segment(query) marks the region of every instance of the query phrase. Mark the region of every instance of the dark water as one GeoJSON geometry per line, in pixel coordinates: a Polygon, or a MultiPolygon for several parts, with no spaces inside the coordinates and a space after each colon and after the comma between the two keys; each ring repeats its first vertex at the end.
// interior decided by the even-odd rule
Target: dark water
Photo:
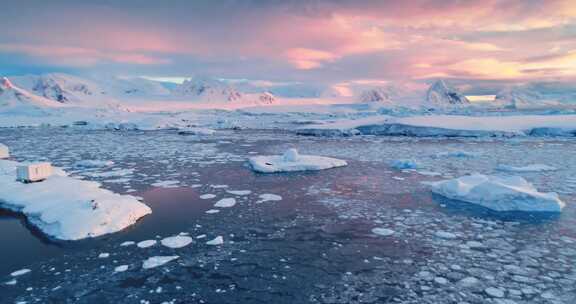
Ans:
{"type": "Polygon", "coordinates": [[[33,272],[18,278],[16,286],[0,285],[1,303],[11,303],[17,300],[42,303],[138,303],[142,301],[184,303],[448,303],[454,302],[485,303],[492,300],[483,290],[489,287],[503,288],[507,299],[523,303],[549,303],[549,292],[557,303],[569,303],[576,295],[576,211],[573,206],[575,185],[570,177],[576,168],[575,159],[568,157],[576,143],[568,141],[518,142],[391,139],[365,138],[339,140],[309,138],[266,132],[228,133],[211,138],[181,137],[169,132],[135,132],[129,133],[23,130],[17,134],[0,131],[0,140],[14,147],[16,160],[45,157],[64,167],[81,158],[112,159],[117,167],[135,169],[126,182],[114,181],[120,177],[98,178],[80,170],[76,174],[104,182],[104,187],[120,193],[133,189],[154,212],[133,226],[116,234],[78,242],[56,242],[45,239],[16,214],[0,213],[0,260],[0,282],[10,281],[9,272],[26,267],[33,272]],[[558,172],[529,174],[528,178],[544,190],[558,188],[568,206],[560,216],[503,215],[433,197],[421,182],[443,178],[411,172],[400,172],[389,168],[388,160],[413,157],[425,164],[427,170],[455,176],[471,170],[486,172],[499,163],[513,163],[519,152],[530,157],[529,161],[563,167],[558,172]],[[339,157],[349,160],[349,167],[318,172],[262,175],[251,172],[242,160],[253,153],[275,153],[293,145],[306,152],[339,157]],[[188,233],[196,240],[186,248],[172,249],[157,245],[151,248],[119,247],[122,242],[161,238],[182,232],[188,233]],[[179,259],[164,266],[149,270],[141,270],[142,261],[154,255],[179,255],[179,259]],[[477,159],[446,159],[433,156],[449,148],[486,153],[477,159]],[[222,197],[235,197],[239,204],[215,214],[205,214],[222,197]],[[210,185],[227,185],[229,190],[252,190],[248,196],[234,196],[210,185]],[[176,179],[181,183],[175,188],[152,187],[153,182],[176,179]],[[280,202],[257,203],[263,193],[282,195],[280,202]],[[377,227],[391,229],[396,232],[390,237],[376,236],[371,230],[377,227]],[[206,246],[205,241],[219,235],[225,238],[224,246],[206,246]],[[51,139],[31,148],[26,148],[30,137],[51,139]],[[436,232],[449,232],[457,235],[455,239],[438,238],[436,232]],[[127,272],[116,274],[112,269],[118,265],[130,265],[127,272]],[[464,287],[462,279],[475,277],[480,283],[464,287]],[[206,193],[217,194],[217,199],[203,200],[198,197],[206,193]],[[98,259],[100,252],[111,253],[110,259],[98,259]]]}

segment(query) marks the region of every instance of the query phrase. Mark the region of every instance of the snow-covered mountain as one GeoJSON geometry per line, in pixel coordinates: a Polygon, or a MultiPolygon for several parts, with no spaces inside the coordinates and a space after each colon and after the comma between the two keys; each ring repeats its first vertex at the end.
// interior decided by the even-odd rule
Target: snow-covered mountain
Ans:
{"type": "Polygon", "coordinates": [[[197,77],[189,80],[185,80],[182,84],[178,85],[173,91],[174,94],[178,96],[185,96],[207,102],[233,102],[242,100],[243,95],[235,87],[223,81],[212,78],[204,77],[197,77]]]}
{"type": "Polygon", "coordinates": [[[63,106],[52,100],[39,96],[33,94],[15,85],[7,78],[3,77],[0,81],[0,111],[4,112],[8,111],[27,110],[36,110],[48,108],[57,108],[63,106]]]}
{"type": "Polygon", "coordinates": [[[497,94],[495,98],[495,103],[500,106],[509,109],[515,109],[513,110],[540,107],[558,105],[559,103],[555,101],[549,99],[545,96],[536,91],[530,89],[525,87],[512,87],[504,89],[497,94]]]}
{"type": "Polygon", "coordinates": [[[470,104],[470,101],[461,93],[456,89],[446,84],[443,80],[439,80],[430,86],[427,92],[426,98],[426,102],[430,105],[442,106],[453,105],[465,105],[470,104]]]}

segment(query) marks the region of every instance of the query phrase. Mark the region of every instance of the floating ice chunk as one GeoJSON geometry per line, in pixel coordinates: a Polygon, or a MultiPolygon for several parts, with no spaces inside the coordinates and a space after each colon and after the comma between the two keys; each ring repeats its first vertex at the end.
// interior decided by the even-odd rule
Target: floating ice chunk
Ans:
{"type": "Polygon", "coordinates": [[[161,240],[161,244],[167,247],[177,249],[175,248],[180,248],[184,247],[188,245],[192,242],[192,238],[188,236],[178,235],[179,236],[174,236],[165,238],[161,240]]]}
{"type": "Polygon", "coordinates": [[[224,242],[224,240],[222,236],[218,236],[212,240],[206,242],[207,245],[222,245],[224,242]]]}
{"type": "Polygon", "coordinates": [[[137,243],[137,247],[142,248],[147,248],[155,245],[158,242],[155,240],[145,240],[137,243]]]}
{"type": "Polygon", "coordinates": [[[15,277],[23,275],[28,273],[32,271],[29,269],[22,269],[20,270],[15,271],[10,274],[13,277],[15,277]]]}
{"type": "Polygon", "coordinates": [[[282,196],[274,194],[263,194],[259,195],[260,200],[258,201],[257,202],[257,203],[261,203],[271,201],[278,201],[282,200],[282,196]]]}
{"type": "Polygon", "coordinates": [[[518,176],[508,177],[489,176],[478,174],[442,181],[429,183],[434,193],[441,195],[450,199],[476,204],[497,211],[526,211],[533,212],[537,211],[548,212],[559,212],[564,208],[565,203],[561,201],[556,193],[544,193],[538,192],[534,186],[523,178],[518,176]]]}
{"type": "Polygon", "coordinates": [[[211,185],[209,186],[215,189],[227,188],[230,186],[226,185],[211,185]]]}
{"type": "Polygon", "coordinates": [[[108,253],[100,253],[98,256],[98,258],[107,258],[111,255],[108,253]]]}
{"type": "Polygon", "coordinates": [[[419,165],[416,161],[409,159],[397,159],[399,160],[394,160],[390,162],[390,166],[394,168],[399,170],[412,169],[416,169],[420,166],[419,165]]]}
{"type": "Polygon", "coordinates": [[[9,149],[7,146],[1,143],[0,144],[0,159],[7,158],[10,156],[9,149]]]}
{"type": "Polygon", "coordinates": [[[130,265],[121,265],[114,268],[115,273],[116,272],[124,272],[128,270],[129,266],[130,265]]]}
{"type": "Polygon", "coordinates": [[[133,241],[126,241],[120,244],[121,247],[122,245],[122,247],[134,245],[136,243],[133,241]]]}
{"type": "Polygon", "coordinates": [[[221,211],[217,209],[209,209],[211,210],[207,210],[205,213],[209,214],[213,214],[218,213],[221,211]]]}
{"type": "Polygon", "coordinates": [[[72,165],[75,167],[89,168],[106,167],[111,166],[115,163],[113,161],[95,160],[81,160],[76,162],[72,165]]]}
{"type": "Polygon", "coordinates": [[[143,269],[149,269],[161,266],[169,262],[179,258],[179,256],[154,256],[149,258],[143,262],[143,269]]]}
{"type": "Polygon", "coordinates": [[[0,160],[0,206],[24,214],[32,224],[48,235],[57,239],[66,240],[75,240],[117,232],[133,224],[140,218],[151,213],[151,209],[130,195],[120,195],[101,188],[98,182],[80,180],[67,176],[60,168],[54,168],[52,175],[42,182],[38,183],[25,184],[15,181],[16,169],[19,163],[6,160],[0,160]]]}
{"type": "Polygon", "coordinates": [[[395,232],[395,231],[390,229],[384,228],[373,228],[372,231],[375,234],[382,236],[389,236],[394,234],[395,232]]]}
{"type": "Polygon", "coordinates": [[[542,164],[533,164],[525,166],[518,167],[514,166],[499,164],[496,169],[501,171],[516,172],[538,172],[551,171],[555,171],[558,169],[557,168],[550,166],[542,164]]]}
{"type": "Polygon", "coordinates": [[[227,190],[226,192],[234,195],[243,196],[248,195],[253,192],[249,190],[227,190]]]}
{"type": "Polygon", "coordinates": [[[284,155],[278,156],[260,156],[250,157],[248,161],[254,171],[262,173],[288,172],[299,171],[313,171],[345,166],[346,166],[347,162],[343,160],[328,157],[308,155],[301,155],[294,149],[289,149],[284,155]]]}
{"type": "Polygon", "coordinates": [[[457,237],[457,235],[456,234],[444,231],[437,231],[435,234],[436,237],[444,239],[456,239],[457,237]]]}
{"type": "Polygon", "coordinates": [[[168,180],[166,181],[159,181],[152,184],[151,185],[155,187],[166,188],[173,188],[178,187],[178,185],[180,182],[176,180],[168,180]]]}
{"type": "Polygon", "coordinates": [[[204,128],[192,127],[188,127],[186,128],[180,129],[178,132],[178,134],[183,135],[212,135],[216,133],[216,131],[212,129],[204,128]]]}
{"type": "Polygon", "coordinates": [[[219,200],[214,206],[214,207],[221,208],[228,208],[232,207],[236,205],[236,200],[233,198],[226,198],[219,200]]]}
{"type": "Polygon", "coordinates": [[[216,195],[212,194],[202,194],[204,195],[200,195],[199,198],[202,199],[211,199],[216,197],[216,195]]]}

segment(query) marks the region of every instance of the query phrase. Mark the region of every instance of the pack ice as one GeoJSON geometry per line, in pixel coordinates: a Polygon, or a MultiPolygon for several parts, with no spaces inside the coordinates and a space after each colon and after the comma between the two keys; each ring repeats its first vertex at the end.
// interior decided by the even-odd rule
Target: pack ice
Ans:
{"type": "Polygon", "coordinates": [[[14,161],[0,160],[0,207],[22,213],[27,217],[29,222],[51,237],[62,240],[77,240],[117,232],[133,224],[140,218],[151,213],[151,209],[131,195],[120,195],[101,188],[98,182],[80,180],[66,176],[65,172],[57,168],[56,173],[39,183],[24,184],[16,181],[16,167],[20,164],[14,161]]]}
{"type": "Polygon", "coordinates": [[[288,149],[283,155],[267,156],[257,156],[249,158],[249,162],[253,170],[257,172],[268,173],[302,171],[313,171],[333,168],[338,167],[347,166],[347,162],[343,160],[328,157],[309,155],[300,155],[296,149],[288,149]]]}
{"type": "Polygon", "coordinates": [[[561,212],[566,203],[562,202],[556,193],[544,193],[540,192],[530,183],[523,178],[518,176],[503,177],[478,174],[474,174],[468,176],[436,182],[430,182],[432,192],[451,199],[476,204],[497,211],[515,211],[538,212],[561,212]]]}

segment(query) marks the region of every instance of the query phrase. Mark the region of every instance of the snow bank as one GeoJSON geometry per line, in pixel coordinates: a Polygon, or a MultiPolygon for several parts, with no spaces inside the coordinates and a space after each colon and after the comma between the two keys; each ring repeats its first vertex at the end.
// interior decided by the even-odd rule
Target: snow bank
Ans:
{"type": "Polygon", "coordinates": [[[15,180],[16,168],[20,163],[6,160],[0,160],[0,207],[23,213],[28,218],[29,222],[51,237],[63,240],[77,240],[90,237],[95,237],[119,231],[133,224],[140,218],[151,213],[151,209],[132,196],[116,194],[110,191],[100,188],[100,184],[96,182],[80,180],[69,177],[61,170],[57,169],[54,175],[39,183],[23,184],[15,180]]]}
{"type": "Polygon", "coordinates": [[[475,174],[454,179],[430,183],[433,192],[447,198],[479,205],[497,211],[517,211],[540,212],[560,212],[566,204],[561,201],[556,193],[544,193],[538,192],[534,186],[521,177],[516,176],[508,177],[489,176],[480,174],[475,174]]]}
{"type": "Polygon", "coordinates": [[[300,155],[296,149],[290,149],[280,156],[257,156],[249,158],[249,163],[254,171],[264,173],[286,172],[301,171],[313,171],[326,169],[345,166],[348,165],[346,161],[328,157],[308,155],[300,155]]]}

